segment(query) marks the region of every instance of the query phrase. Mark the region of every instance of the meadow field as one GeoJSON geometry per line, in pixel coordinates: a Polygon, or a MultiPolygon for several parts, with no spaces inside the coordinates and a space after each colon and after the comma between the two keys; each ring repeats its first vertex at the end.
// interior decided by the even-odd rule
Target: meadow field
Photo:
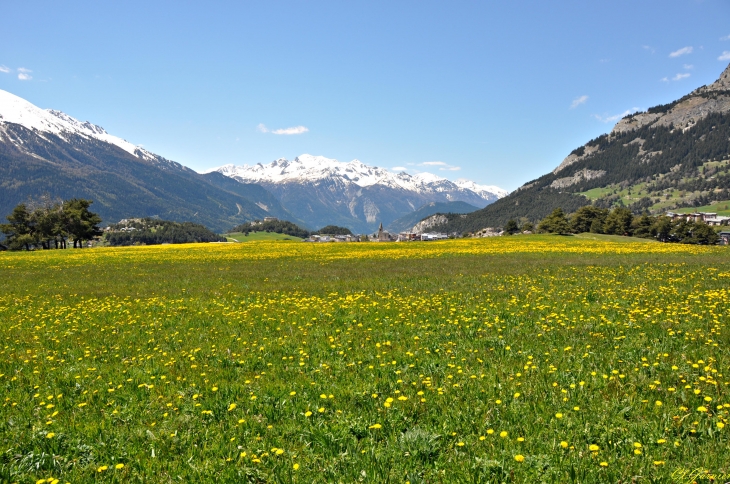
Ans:
{"type": "Polygon", "coordinates": [[[730,355],[728,331],[730,251],[726,248],[553,236],[519,236],[420,243],[305,244],[300,242],[261,242],[0,253],[0,390],[0,481],[24,483],[140,482],[391,482],[396,483],[521,482],[708,482],[708,472],[722,478],[730,474],[730,355]]]}

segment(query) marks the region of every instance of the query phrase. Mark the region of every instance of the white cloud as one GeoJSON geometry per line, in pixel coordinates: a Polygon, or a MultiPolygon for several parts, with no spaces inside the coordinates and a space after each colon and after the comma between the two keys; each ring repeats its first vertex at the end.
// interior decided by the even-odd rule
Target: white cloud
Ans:
{"type": "Polygon", "coordinates": [[[593,115],[596,119],[602,122],[606,123],[613,122],[617,121],[630,114],[641,111],[641,109],[636,107],[632,107],[634,108],[629,109],[620,114],[613,115],[607,116],[593,115]]]}
{"type": "Polygon", "coordinates": [[[692,75],[689,73],[677,73],[672,79],[672,81],[678,81],[689,77],[692,75]]]}
{"type": "Polygon", "coordinates": [[[309,130],[306,126],[300,126],[278,129],[271,131],[273,134],[280,135],[293,135],[302,134],[308,132],[309,130]]]}
{"type": "Polygon", "coordinates": [[[693,69],[694,67],[694,65],[690,64],[684,64],[683,67],[684,69],[689,70],[693,69]]]}
{"type": "Polygon", "coordinates": [[[643,45],[642,47],[645,51],[646,50],[652,54],[656,53],[655,52],[655,49],[652,47],[647,45],[643,45]]]}
{"type": "Polygon", "coordinates": [[[392,167],[392,171],[398,172],[402,172],[407,170],[407,168],[405,167],[399,166],[395,166],[397,167],[392,167]]]}
{"type": "Polygon", "coordinates": [[[11,69],[4,65],[0,65],[0,72],[4,73],[8,73],[12,70],[11,69]]]}
{"type": "Polygon", "coordinates": [[[669,82],[669,81],[668,77],[663,77],[665,78],[661,78],[660,81],[663,82],[669,82]]]}
{"type": "Polygon", "coordinates": [[[304,126],[300,126],[271,130],[261,123],[257,126],[256,131],[263,133],[270,133],[278,135],[293,135],[305,133],[310,130],[304,126]]]}
{"type": "Polygon", "coordinates": [[[32,78],[33,77],[29,74],[32,72],[30,69],[20,67],[20,68],[17,69],[18,73],[18,79],[21,80],[31,80],[32,78]]]}
{"type": "Polygon", "coordinates": [[[419,164],[418,166],[434,167],[438,167],[440,171],[457,171],[461,169],[461,167],[450,165],[447,163],[440,161],[430,161],[428,162],[424,162],[419,164]]]}
{"type": "Polygon", "coordinates": [[[580,105],[585,103],[588,99],[588,95],[582,95],[572,101],[570,108],[573,109],[580,105]]]}
{"type": "Polygon", "coordinates": [[[720,38],[721,41],[725,41],[730,40],[730,35],[725,36],[720,38]]]}
{"type": "Polygon", "coordinates": [[[669,57],[675,58],[683,55],[690,54],[694,51],[692,46],[688,46],[680,49],[676,51],[670,53],[669,57]]]}
{"type": "Polygon", "coordinates": [[[726,61],[730,60],[730,51],[723,51],[723,52],[718,58],[719,61],[726,61]]]}

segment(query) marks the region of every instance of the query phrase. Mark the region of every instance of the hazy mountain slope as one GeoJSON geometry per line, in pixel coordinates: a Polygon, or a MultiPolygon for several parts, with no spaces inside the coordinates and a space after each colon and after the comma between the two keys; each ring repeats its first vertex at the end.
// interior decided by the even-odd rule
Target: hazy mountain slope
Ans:
{"type": "Polygon", "coordinates": [[[408,214],[392,222],[387,226],[387,230],[392,233],[397,233],[409,230],[419,222],[424,219],[430,216],[438,213],[445,214],[449,213],[458,214],[464,214],[476,211],[479,208],[464,202],[456,201],[458,202],[430,202],[424,205],[415,211],[408,214]]]}
{"type": "Polygon", "coordinates": [[[677,101],[628,116],[619,121],[610,133],[601,136],[576,149],[553,171],[524,185],[514,192],[491,205],[445,225],[443,229],[458,231],[475,231],[485,227],[501,227],[510,219],[526,218],[535,221],[545,217],[557,206],[569,213],[592,201],[599,206],[609,206],[617,203],[631,206],[636,212],[646,209],[657,211],[664,210],[666,206],[661,199],[670,196],[670,190],[693,190],[702,201],[713,200],[725,196],[730,185],[730,174],[726,173],[726,164],[714,165],[730,156],[730,65],[712,85],[701,87],[677,101]],[[598,196],[587,191],[604,188],[598,196]],[[617,196],[621,190],[627,190],[630,196],[617,196]]]}
{"type": "Polygon", "coordinates": [[[44,194],[62,198],[80,197],[94,199],[93,210],[101,215],[105,223],[115,222],[123,218],[153,216],[169,220],[198,222],[220,232],[236,224],[269,215],[270,211],[284,217],[286,213],[273,196],[258,186],[238,184],[226,188],[227,181],[205,176],[106,133],[101,127],[78,121],[60,112],[43,110],[5,91],[0,91],[0,218],[9,213],[16,204],[44,194]]]}
{"type": "Polygon", "coordinates": [[[319,156],[301,155],[293,160],[279,159],[265,165],[243,166],[226,165],[215,170],[240,182],[260,184],[275,195],[281,203],[297,217],[311,227],[319,227],[330,224],[345,226],[356,232],[372,232],[381,222],[386,225],[430,202],[441,202],[462,201],[481,208],[508,193],[497,187],[483,186],[464,180],[455,182],[427,173],[412,175],[405,173],[394,173],[382,168],[368,166],[357,160],[345,163],[319,156]]]}

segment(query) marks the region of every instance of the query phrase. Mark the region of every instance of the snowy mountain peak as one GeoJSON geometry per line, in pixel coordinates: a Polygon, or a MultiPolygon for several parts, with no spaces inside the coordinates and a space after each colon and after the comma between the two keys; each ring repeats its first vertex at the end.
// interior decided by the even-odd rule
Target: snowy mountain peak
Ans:
{"type": "Polygon", "coordinates": [[[455,182],[459,187],[467,189],[479,194],[483,192],[494,194],[500,198],[505,197],[510,192],[497,186],[489,185],[481,185],[469,180],[465,179],[459,179],[455,182]]]}
{"type": "Polygon", "coordinates": [[[139,158],[147,160],[159,160],[157,156],[123,139],[109,134],[101,127],[87,121],[82,122],[60,111],[50,109],[44,110],[21,98],[4,90],[0,90],[0,123],[11,123],[18,124],[30,130],[34,130],[43,133],[50,133],[65,139],[64,135],[68,134],[97,139],[116,146],[139,158]]]}

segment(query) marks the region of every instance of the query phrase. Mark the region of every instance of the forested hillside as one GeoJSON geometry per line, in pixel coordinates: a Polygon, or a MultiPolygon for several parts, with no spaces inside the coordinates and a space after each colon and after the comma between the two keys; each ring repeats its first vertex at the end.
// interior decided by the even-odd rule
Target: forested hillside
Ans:
{"type": "Polygon", "coordinates": [[[710,86],[703,86],[677,101],[627,116],[620,121],[611,132],[598,137],[573,151],[554,171],[527,183],[506,197],[465,217],[449,217],[449,222],[437,229],[450,232],[474,232],[486,227],[502,227],[509,219],[538,222],[558,207],[570,214],[582,206],[590,204],[605,208],[627,205],[633,212],[658,214],[683,207],[705,205],[730,199],[730,66],[718,80],[710,86]]]}

